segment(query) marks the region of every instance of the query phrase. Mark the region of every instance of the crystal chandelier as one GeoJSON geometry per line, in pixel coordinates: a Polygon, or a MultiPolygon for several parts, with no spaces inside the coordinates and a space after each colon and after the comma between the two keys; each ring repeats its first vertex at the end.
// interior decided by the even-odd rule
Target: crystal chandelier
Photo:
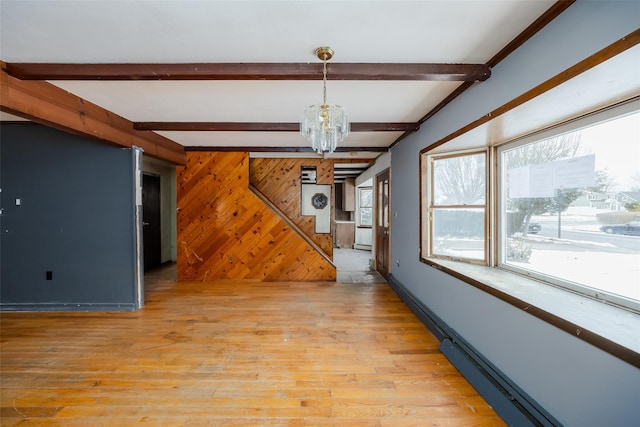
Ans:
{"type": "Polygon", "coordinates": [[[333,57],[334,51],[329,47],[319,47],[315,52],[317,57],[323,61],[323,105],[312,105],[304,108],[303,116],[300,126],[300,133],[311,143],[313,150],[320,154],[326,152],[333,153],[338,145],[350,133],[350,125],[344,108],[337,105],[331,105],[327,104],[326,88],[327,74],[327,61],[333,57]]]}

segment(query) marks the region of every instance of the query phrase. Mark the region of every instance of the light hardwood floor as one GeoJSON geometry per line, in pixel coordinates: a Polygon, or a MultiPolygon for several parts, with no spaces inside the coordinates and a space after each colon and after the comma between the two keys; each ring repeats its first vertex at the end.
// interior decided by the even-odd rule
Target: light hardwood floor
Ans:
{"type": "Polygon", "coordinates": [[[505,424],[437,349],[438,342],[386,284],[268,283],[235,281],[174,283],[175,267],[155,272],[146,278],[146,306],[137,312],[84,313],[1,313],[1,425],[21,424],[79,426],[147,424],[145,425],[316,426],[501,426],[505,424]]]}

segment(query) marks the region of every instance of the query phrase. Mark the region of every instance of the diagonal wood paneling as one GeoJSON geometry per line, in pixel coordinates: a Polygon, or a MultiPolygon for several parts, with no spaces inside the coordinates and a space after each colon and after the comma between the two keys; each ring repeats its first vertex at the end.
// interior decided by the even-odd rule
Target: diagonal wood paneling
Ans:
{"type": "Polygon", "coordinates": [[[179,281],[192,280],[242,279],[269,281],[297,281],[336,280],[335,267],[328,262],[249,190],[249,153],[187,152],[186,166],[177,168],[178,246],[177,275],[179,281]]]}
{"type": "MultiPolygon", "coordinates": [[[[333,234],[315,234],[315,217],[303,216],[300,213],[301,181],[300,176],[302,166],[317,167],[317,184],[324,184],[333,185],[334,176],[334,161],[322,159],[256,158],[251,160],[250,173],[250,183],[258,189],[325,252],[329,257],[333,258],[333,234]]],[[[335,206],[334,195],[332,190],[332,207],[335,206]]],[[[333,209],[332,211],[332,224],[333,222],[333,209]]]]}

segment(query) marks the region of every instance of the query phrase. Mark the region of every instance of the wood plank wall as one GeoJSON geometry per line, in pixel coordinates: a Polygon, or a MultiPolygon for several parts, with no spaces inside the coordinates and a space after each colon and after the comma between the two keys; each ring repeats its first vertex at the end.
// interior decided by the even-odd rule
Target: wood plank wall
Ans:
{"type": "Polygon", "coordinates": [[[317,244],[329,257],[333,259],[333,225],[335,201],[335,193],[332,186],[332,209],[331,213],[332,233],[328,234],[315,234],[315,217],[301,215],[300,211],[301,183],[300,175],[302,166],[317,167],[317,184],[333,186],[334,174],[334,160],[318,159],[293,159],[253,158],[250,164],[250,183],[258,189],[317,244]]]}
{"type": "MultiPolygon", "coordinates": [[[[336,277],[335,267],[329,263],[254,194],[249,190],[249,153],[205,152],[187,152],[186,166],[177,168],[177,235],[178,246],[177,275],[179,281],[194,280],[202,281],[224,279],[236,279],[270,281],[334,281],[336,277]]],[[[280,186],[288,185],[284,178],[279,181],[280,186]]]]}

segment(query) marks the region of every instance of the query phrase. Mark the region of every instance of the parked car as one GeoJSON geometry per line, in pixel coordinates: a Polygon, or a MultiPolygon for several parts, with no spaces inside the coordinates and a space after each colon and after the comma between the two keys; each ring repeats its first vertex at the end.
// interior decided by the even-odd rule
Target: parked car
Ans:
{"type": "Polygon", "coordinates": [[[528,234],[536,234],[541,231],[542,227],[540,223],[536,222],[530,222],[528,226],[528,234]]]}
{"type": "Polygon", "coordinates": [[[625,224],[605,225],[601,227],[600,226],[600,230],[608,234],[616,234],[631,235],[640,236],[640,221],[631,221],[625,224]]]}

